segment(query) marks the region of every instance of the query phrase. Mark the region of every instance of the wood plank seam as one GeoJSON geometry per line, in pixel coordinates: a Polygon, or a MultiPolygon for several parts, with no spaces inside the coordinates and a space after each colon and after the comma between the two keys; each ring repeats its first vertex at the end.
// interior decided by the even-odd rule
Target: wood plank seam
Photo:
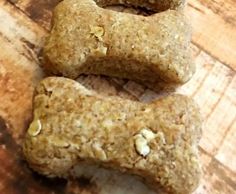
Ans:
{"type": "Polygon", "coordinates": [[[235,176],[236,176],[235,172],[234,172],[226,166],[217,160],[218,159],[213,158],[212,159],[209,165],[208,164],[208,168],[209,172],[212,172],[214,168],[214,173],[215,173],[226,182],[233,188],[235,189],[236,187],[236,182],[231,179],[233,178],[231,178],[225,174],[225,172],[220,168],[224,167],[222,168],[230,172],[230,174],[234,175],[235,176]]]}
{"type": "Polygon", "coordinates": [[[200,12],[204,14],[205,14],[205,12],[197,7],[197,6],[194,5],[189,2],[188,1],[187,5],[200,12]]]}
{"type": "Polygon", "coordinates": [[[215,157],[218,153],[221,147],[221,146],[224,142],[226,138],[229,133],[231,128],[236,121],[236,114],[233,120],[232,120],[227,128],[224,133],[218,147],[216,147],[215,151],[213,156],[215,157]]]}
{"type": "MultiPolygon", "coordinates": [[[[236,178],[236,173],[232,171],[229,167],[226,166],[221,162],[214,157],[215,156],[209,153],[203,148],[199,146],[199,151],[211,158],[211,162],[210,163],[207,167],[209,171],[211,171],[215,168],[212,168],[212,164],[214,164],[218,166],[220,165],[221,166],[234,175],[235,175],[236,178]]],[[[236,186],[236,183],[233,184],[236,186]]],[[[236,187],[232,187],[235,188],[236,188],[236,187]]]]}
{"type": "Polygon", "coordinates": [[[217,101],[214,105],[211,110],[205,117],[206,121],[210,116],[215,110],[222,99],[222,98],[225,94],[223,93],[228,89],[226,88],[230,88],[229,87],[233,81],[233,77],[232,76],[230,80],[227,84],[227,86],[226,84],[222,90],[223,91],[219,97],[217,101]]]}
{"type": "Polygon", "coordinates": [[[199,0],[199,2],[205,6],[210,9],[216,14],[217,14],[223,18],[226,22],[231,23],[235,25],[236,23],[235,17],[234,17],[236,14],[236,7],[231,6],[235,3],[235,0],[227,0],[223,1],[217,0],[199,0]],[[226,12],[230,14],[227,15],[226,16],[226,12]],[[233,15],[229,15],[231,14],[235,14],[233,15]],[[234,7],[234,11],[233,9],[234,7]]]}
{"type": "Polygon", "coordinates": [[[214,67],[215,66],[211,66],[209,70],[202,80],[201,80],[200,84],[196,87],[194,91],[191,95],[192,98],[197,94],[199,90],[203,85],[204,84],[206,79],[208,78],[209,74],[213,71],[214,67]]]}
{"type": "Polygon", "coordinates": [[[236,71],[236,53],[234,52],[236,48],[236,34],[234,33],[236,29],[236,9],[234,0],[227,0],[223,2],[220,0],[210,1],[212,0],[189,0],[188,5],[186,11],[187,15],[191,18],[194,29],[193,38],[193,43],[210,55],[227,66],[232,68],[236,71]]]}
{"type": "Polygon", "coordinates": [[[221,58],[218,57],[209,51],[207,50],[198,43],[196,41],[192,40],[192,44],[193,44],[201,50],[208,54],[210,56],[214,59],[220,62],[234,72],[236,72],[236,68],[235,70],[231,65],[232,64],[229,64],[221,59],[221,58]]]}

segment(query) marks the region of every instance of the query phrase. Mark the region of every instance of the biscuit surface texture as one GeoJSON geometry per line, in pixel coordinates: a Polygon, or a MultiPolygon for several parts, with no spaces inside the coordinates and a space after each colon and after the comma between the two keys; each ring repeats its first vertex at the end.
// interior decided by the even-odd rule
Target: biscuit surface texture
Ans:
{"type": "Polygon", "coordinates": [[[78,0],[65,0],[56,7],[54,12],[53,27],[51,33],[46,42],[44,50],[45,67],[46,71],[52,74],[57,74],[74,79],[81,74],[97,74],[129,79],[153,85],[161,83],[174,86],[184,83],[190,79],[195,71],[195,67],[190,54],[190,46],[191,32],[190,27],[184,15],[181,11],[169,10],[149,16],[144,16],[118,12],[101,8],[92,0],[76,1],[78,0]]]}
{"type": "Polygon", "coordinates": [[[102,97],[88,90],[75,81],[64,78],[47,78],[41,82],[37,88],[34,100],[34,119],[28,130],[23,148],[26,158],[32,168],[42,174],[52,177],[65,177],[70,176],[70,172],[73,167],[78,166],[84,162],[91,165],[98,165],[105,168],[118,170],[122,172],[142,177],[144,181],[155,190],[162,188],[166,193],[186,194],[191,193],[198,185],[201,173],[198,157],[198,143],[201,136],[201,121],[198,109],[192,100],[182,95],[175,95],[159,99],[148,104],[114,97],[102,97]]]}

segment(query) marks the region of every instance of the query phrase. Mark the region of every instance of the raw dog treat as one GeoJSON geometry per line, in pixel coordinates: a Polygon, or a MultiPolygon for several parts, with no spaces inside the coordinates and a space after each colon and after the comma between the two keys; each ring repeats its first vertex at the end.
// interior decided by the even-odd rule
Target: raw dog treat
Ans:
{"type": "Polygon", "coordinates": [[[85,163],[89,165],[99,165],[105,168],[115,169],[130,174],[137,175],[143,178],[144,182],[156,191],[161,189],[168,193],[183,194],[191,193],[198,185],[201,173],[198,156],[198,144],[201,134],[201,121],[198,109],[194,103],[187,97],[180,95],[174,95],[157,100],[149,104],[118,98],[120,97],[103,97],[88,90],[75,81],[65,78],[47,78],[41,82],[36,91],[36,95],[34,99],[34,119],[28,130],[23,148],[26,158],[33,169],[41,173],[50,177],[66,177],[71,175],[70,172],[75,167],[85,163]]]}
{"type": "Polygon", "coordinates": [[[77,77],[81,74],[99,74],[135,80],[146,84],[151,83],[151,85],[162,83],[165,85],[178,85],[189,80],[195,71],[195,67],[192,61],[190,51],[190,27],[183,13],[175,10],[170,10],[152,15],[147,17],[143,16],[109,10],[100,7],[92,0],[85,0],[81,1],[75,0],[65,0],[56,7],[54,12],[53,27],[51,33],[46,42],[44,50],[45,68],[49,73],[62,75],[73,79],[77,77]]]}

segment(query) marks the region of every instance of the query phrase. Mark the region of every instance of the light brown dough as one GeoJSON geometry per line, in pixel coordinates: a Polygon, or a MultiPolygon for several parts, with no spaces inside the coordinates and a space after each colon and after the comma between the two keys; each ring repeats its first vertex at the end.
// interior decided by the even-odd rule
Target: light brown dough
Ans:
{"type": "Polygon", "coordinates": [[[47,78],[41,82],[36,91],[36,95],[34,99],[34,120],[28,130],[23,148],[26,158],[33,169],[41,173],[50,177],[67,177],[75,166],[86,163],[90,165],[99,165],[105,168],[110,168],[126,173],[140,176],[152,188],[157,191],[161,188],[167,193],[184,194],[190,194],[198,185],[200,177],[200,168],[198,156],[198,143],[201,136],[201,121],[198,109],[193,101],[186,97],[181,95],[176,95],[165,97],[148,104],[123,99],[116,97],[103,97],[88,90],[75,81],[64,78],[47,78]]]}
{"type": "MultiPolygon", "coordinates": [[[[164,85],[171,87],[175,87],[186,82],[191,78],[195,71],[195,66],[191,58],[190,47],[191,32],[190,27],[184,15],[181,11],[169,10],[149,16],[143,16],[118,12],[101,8],[92,0],[85,0],[81,1],[75,0],[65,0],[56,7],[54,12],[53,25],[51,33],[46,42],[44,50],[45,67],[46,71],[55,75],[62,75],[73,79],[82,74],[97,74],[129,79],[137,81],[153,88],[161,87],[164,85]]],[[[136,1],[142,3],[143,1],[136,1]]]]}

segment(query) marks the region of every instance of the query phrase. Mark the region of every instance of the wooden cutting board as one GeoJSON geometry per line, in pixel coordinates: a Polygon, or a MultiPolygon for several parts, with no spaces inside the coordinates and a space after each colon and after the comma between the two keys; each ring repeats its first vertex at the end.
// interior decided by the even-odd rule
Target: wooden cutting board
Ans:
{"type": "MultiPolygon", "coordinates": [[[[68,181],[62,180],[48,180],[30,171],[22,158],[21,145],[22,139],[31,118],[32,108],[32,96],[35,85],[45,76],[41,70],[38,56],[50,27],[51,11],[60,0],[0,0],[0,194],[51,194],[55,193],[92,194],[98,193],[95,184],[83,178],[68,181]]],[[[190,18],[193,28],[193,41],[192,48],[198,71],[190,82],[177,90],[179,92],[193,97],[200,106],[205,122],[203,130],[203,137],[200,143],[200,152],[203,169],[203,175],[201,185],[194,194],[236,194],[236,78],[235,74],[236,66],[236,0],[189,0],[186,13],[190,18]]],[[[106,95],[117,95],[138,100],[148,100],[158,97],[156,93],[131,81],[95,76],[81,76],[78,81],[86,86],[106,95]]]]}

